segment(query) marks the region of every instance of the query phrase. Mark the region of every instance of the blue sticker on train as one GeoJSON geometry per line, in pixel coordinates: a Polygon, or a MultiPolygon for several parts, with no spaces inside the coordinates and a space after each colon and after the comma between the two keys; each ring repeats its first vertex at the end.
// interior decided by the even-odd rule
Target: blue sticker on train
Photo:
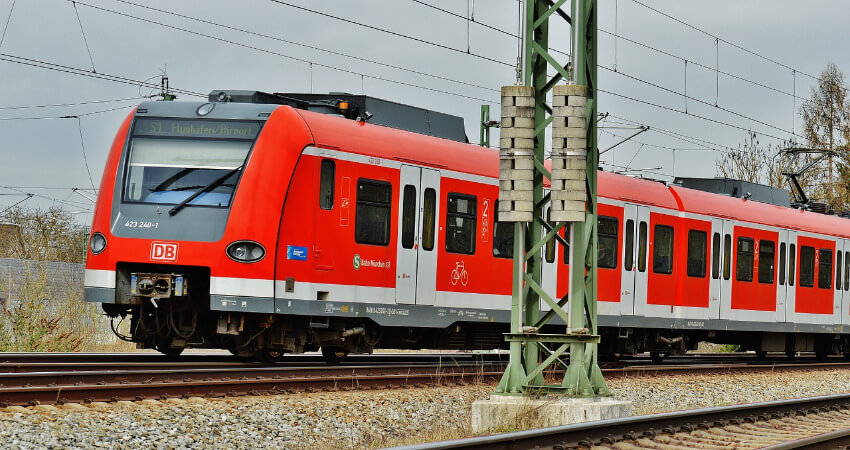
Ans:
{"type": "Polygon", "coordinates": [[[306,261],[308,258],[308,247],[297,246],[287,245],[287,259],[290,260],[306,261]]]}

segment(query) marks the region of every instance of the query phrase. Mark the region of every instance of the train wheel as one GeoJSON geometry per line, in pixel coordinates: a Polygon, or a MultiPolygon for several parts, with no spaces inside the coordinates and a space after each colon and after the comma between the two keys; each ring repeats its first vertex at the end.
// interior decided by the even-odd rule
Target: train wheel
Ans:
{"type": "Polygon", "coordinates": [[[767,356],[767,352],[765,351],[756,351],[756,358],[759,360],[765,360],[767,356]]]}
{"type": "Polygon", "coordinates": [[[650,354],[652,362],[658,363],[662,362],[668,355],[669,357],[669,353],[655,352],[651,352],[650,354]]]}
{"type": "Polygon", "coordinates": [[[321,349],[324,361],[329,364],[337,364],[341,362],[348,354],[348,352],[340,348],[334,347],[324,347],[324,345],[321,349]]]}
{"type": "Polygon", "coordinates": [[[267,363],[276,363],[281,362],[284,358],[284,352],[277,350],[265,349],[261,351],[260,356],[261,361],[267,363]]]}
{"type": "Polygon", "coordinates": [[[158,351],[170,359],[175,359],[183,352],[184,348],[173,348],[168,340],[164,340],[159,342],[155,347],[157,351],[158,351]]]}

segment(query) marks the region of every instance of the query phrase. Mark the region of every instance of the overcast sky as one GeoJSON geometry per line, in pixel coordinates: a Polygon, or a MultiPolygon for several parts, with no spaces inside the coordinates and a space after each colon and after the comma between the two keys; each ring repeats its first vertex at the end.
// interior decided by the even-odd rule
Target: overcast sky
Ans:
{"type": "MultiPolygon", "coordinates": [[[[197,0],[191,1],[133,0],[165,12],[143,8],[123,0],[85,0],[75,4],[92,57],[88,53],[73,4],[65,0],[17,0],[0,46],[1,58],[22,57],[91,71],[137,80],[154,79],[165,69],[173,87],[203,93],[216,89],[244,89],[277,92],[355,92],[463,116],[470,141],[477,141],[479,108],[484,101],[490,101],[497,116],[498,87],[515,82],[516,39],[487,27],[516,32],[518,7],[516,0],[430,0],[426,2],[465,17],[474,16],[476,24],[409,0],[290,0],[286,2],[345,18],[340,20],[266,0],[197,0]],[[357,25],[353,21],[438,44],[433,45],[357,25]],[[176,16],[171,12],[227,26],[231,29],[176,16]],[[198,35],[144,21],[140,18],[207,35],[198,35]],[[378,61],[398,69],[347,57],[343,54],[378,61]]],[[[808,98],[814,80],[803,74],[816,75],[831,61],[844,70],[850,69],[850,54],[845,49],[847,4],[839,0],[811,2],[764,0],[706,2],[690,0],[640,1],[710,34],[701,33],[631,0],[600,0],[598,8],[600,29],[624,37],[616,42],[611,34],[599,33],[599,64],[617,72],[599,68],[599,89],[658,104],[653,106],[601,92],[598,111],[652,127],[649,131],[603,155],[606,168],[655,168],[650,175],[667,180],[672,176],[714,176],[718,149],[740,146],[748,133],[731,125],[758,132],[762,144],[792,137],[792,126],[801,129],[791,93],[808,98]],[[715,72],[713,68],[767,86],[762,87],[715,72]],[[730,43],[777,61],[780,65],[733,47],[730,43]],[[683,58],[686,62],[649,49],[646,45],[683,58]],[[688,141],[669,136],[669,131],[686,135],[688,141]],[[693,115],[726,123],[713,123],[693,115]]],[[[0,61],[0,128],[3,160],[0,166],[0,184],[63,201],[66,208],[76,212],[91,210],[92,204],[68,187],[92,188],[82,155],[79,124],[94,185],[98,185],[111,141],[119,125],[137,99],[63,107],[16,109],[12,107],[125,99],[151,94],[151,89],[0,61]],[[10,118],[54,117],[90,113],[118,107],[126,108],[72,119],[14,120],[10,118]]],[[[599,148],[607,148],[632,130],[604,127],[599,148]]],[[[569,51],[567,27],[555,27],[550,46],[569,51]]],[[[0,0],[0,27],[5,25],[13,0],[0,0]]],[[[24,198],[19,195],[1,195],[0,210],[24,198]]],[[[49,206],[53,200],[29,199],[30,206],[49,206]]],[[[621,120],[610,117],[602,125],[616,127],[621,120]]],[[[178,100],[197,101],[201,98],[181,95],[178,100]]],[[[81,212],[77,217],[85,223],[91,216],[81,212]]]]}

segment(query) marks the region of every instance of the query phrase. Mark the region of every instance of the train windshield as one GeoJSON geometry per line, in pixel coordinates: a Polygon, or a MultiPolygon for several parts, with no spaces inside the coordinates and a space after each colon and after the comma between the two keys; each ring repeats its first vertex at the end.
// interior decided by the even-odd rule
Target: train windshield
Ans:
{"type": "Polygon", "coordinates": [[[198,120],[156,119],[141,118],[137,120],[130,145],[123,199],[127,202],[178,205],[191,198],[187,206],[229,207],[244,164],[261,126],[259,122],[198,120]]]}

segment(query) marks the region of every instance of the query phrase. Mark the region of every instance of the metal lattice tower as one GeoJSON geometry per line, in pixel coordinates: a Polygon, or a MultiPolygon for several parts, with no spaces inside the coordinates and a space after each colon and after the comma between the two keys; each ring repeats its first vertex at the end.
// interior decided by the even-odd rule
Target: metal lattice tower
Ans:
{"type": "Polygon", "coordinates": [[[521,83],[503,88],[500,176],[500,222],[514,222],[513,284],[511,328],[505,339],[510,342],[510,362],[496,391],[499,395],[515,395],[557,393],[572,396],[608,395],[608,390],[597,363],[597,243],[596,180],[598,156],[596,133],[596,0],[572,0],[572,9],[569,15],[561,9],[567,0],[523,0],[523,46],[521,83]],[[541,287],[543,250],[547,242],[553,239],[570,251],[570,290],[568,295],[559,299],[541,287]],[[565,20],[571,24],[572,61],[563,65],[549,53],[549,20],[565,20]],[[560,384],[546,384],[542,372],[568,351],[570,358],[565,377],[560,384]],[[552,172],[544,166],[546,129],[554,123],[552,172]],[[539,330],[557,316],[568,325],[562,334],[544,334],[539,330]],[[544,212],[553,200],[560,203],[552,210],[554,222],[549,222],[544,212]],[[551,193],[544,193],[544,177],[553,180],[551,193]],[[565,227],[571,228],[569,244],[560,234],[565,227]],[[557,85],[553,105],[547,104],[547,97],[557,85]],[[541,315],[541,300],[551,309],[541,315]],[[557,74],[550,79],[546,72],[551,66],[557,74]],[[502,193],[513,190],[506,199],[502,193]]]}

